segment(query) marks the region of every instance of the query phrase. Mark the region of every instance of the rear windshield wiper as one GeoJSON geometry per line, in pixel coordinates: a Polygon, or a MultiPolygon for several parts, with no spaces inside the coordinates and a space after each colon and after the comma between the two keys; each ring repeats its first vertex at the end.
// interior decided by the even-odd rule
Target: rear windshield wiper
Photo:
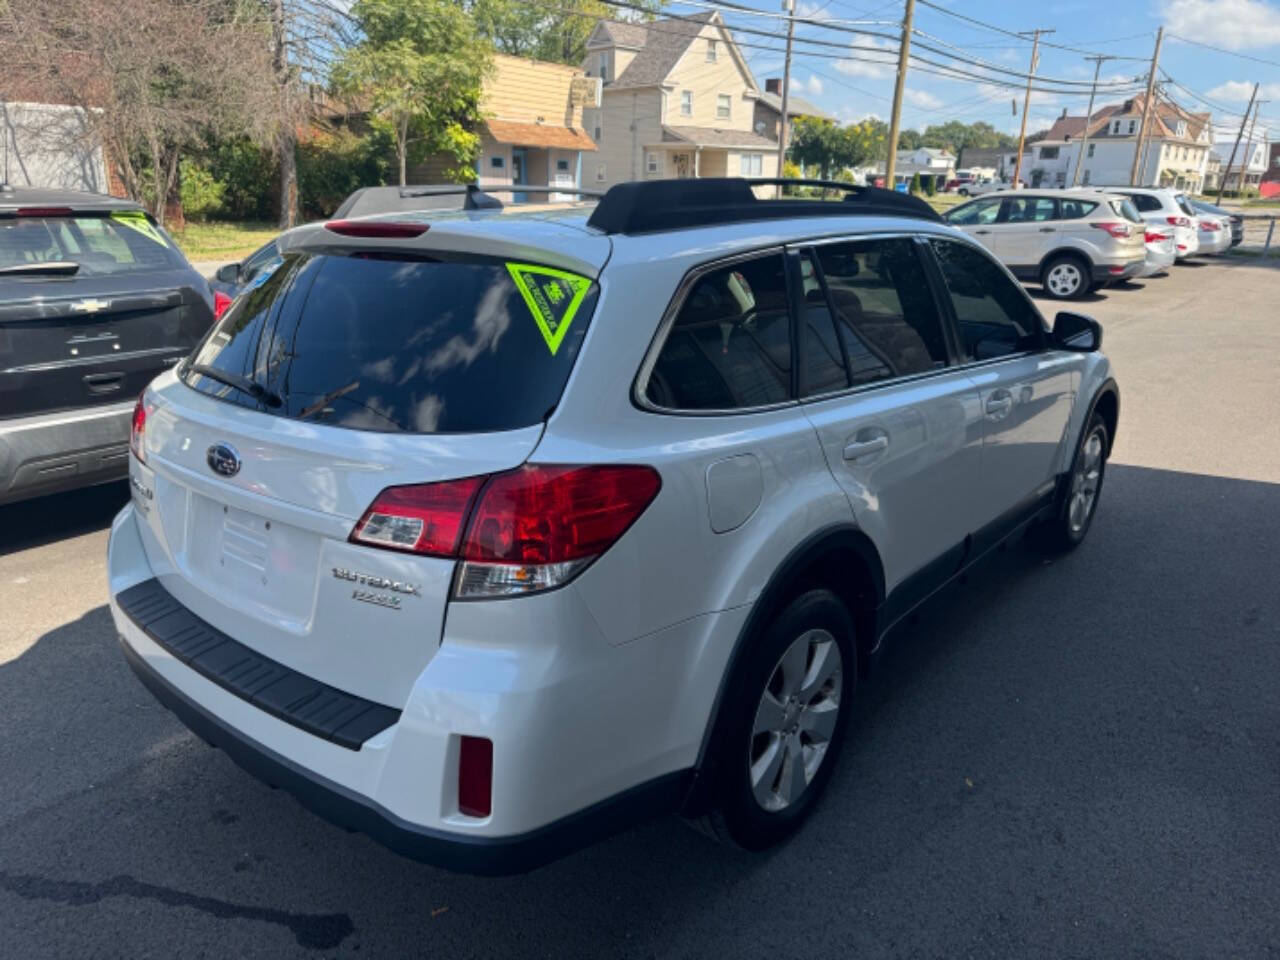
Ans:
{"type": "Polygon", "coordinates": [[[277,394],[267,389],[261,384],[248,378],[235,374],[223,371],[211,366],[203,364],[188,364],[187,370],[238,390],[249,395],[271,407],[280,407],[283,403],[282,398],[277,394]]]}
{"type": "Polygon", "coordinates": [[[43,262],[24,263],[0,267],[0,275],[10,276],[15,275],[47,275],[70,276],[76,274],[80,269],[80,264],[70,261],[47,261],[43,262]]]}

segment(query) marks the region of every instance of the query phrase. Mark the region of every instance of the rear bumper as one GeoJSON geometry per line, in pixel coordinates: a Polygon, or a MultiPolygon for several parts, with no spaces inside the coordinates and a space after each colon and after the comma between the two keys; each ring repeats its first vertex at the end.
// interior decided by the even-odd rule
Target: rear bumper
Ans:
{"type": "Polygon", "coordinates": [[[1094,264],[1092,271],[1092,279],[1095,284],[1107,283],[1120,281],[1137,276],[1146,264],[1145,256],[1141,259],[1133,260],[1117,264],[1094,264]]]}
{"type": "Polygon", "coordinates": [[[128,664],[146,688],[190,729],[211,745],[223,750],[239,767],[272,787],[285,789],[309,810],[336,825],[364,833],[395,852],[418,861],[464,873],[503,875],[528,871],[661,812],[678,810],[692,782],[692,771],[679,771],[651,780],[544,827],[518,835],[501,837],[469,836],[432,829],[405,820],[360,795],[309,770],[253,740],[215,716],[162,677],[122,636],[119,640],[128,664]]]}
{"type": "Polygon", "coordinates": [[[124,479],[128,474],[128,446],[133,400],[125,403],[0,421],[0,504],[7,503],[75,488],[124,479]]]}

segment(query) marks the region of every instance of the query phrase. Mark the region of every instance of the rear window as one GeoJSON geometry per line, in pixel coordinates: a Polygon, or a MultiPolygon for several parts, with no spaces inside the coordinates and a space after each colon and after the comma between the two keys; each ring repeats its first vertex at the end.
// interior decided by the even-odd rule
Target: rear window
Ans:
{"type": "Polygon", "coordinates": [[[1060,204],[1061,208],[1061,218],[1065,220],[1083,219],[1097,208],[1097,203],[1079,199],[1063,199],[1060,204]]]}
{"type": "Polygon", "coordinates": [[[79,264],[78,276],[104,275],[170,269],[182,262],[165,235],[140,211],[123,211],[110,215],[95,215],[0,218],[0,268],[64,261],[79,264]]]}
{"type": "Polygon", "coordinates": [[[294,253],[263,270],[254,286],[234,303],[191,357],[191,365],[207,365],[233,377],[247,378],[267,393],[258,396],[185,368],[182,375],[189,386],[221,399],[285,417],[353,429],[431,434],[498,431],[526,427],[542,421],[557,405],[581,345],[597,296],[597,286],[588,278],[534,264],[475,258],[412,258],[368,252],[357,256],[294,253]]]}
{"type": "Polygon", "coordinates": [[[1183,195],[1178,195],[1175,197],[1177,204],[1184,214],[1195,217],[1196,213],[1187,198],[1183,195]]]}
{"type": "Polygon", "coordinates": [[[1143,221],[1138,209],[1131,199],[1112,199],[1109,204],[1114,212],[1133,223],[1142,223],[1143,221]]]}

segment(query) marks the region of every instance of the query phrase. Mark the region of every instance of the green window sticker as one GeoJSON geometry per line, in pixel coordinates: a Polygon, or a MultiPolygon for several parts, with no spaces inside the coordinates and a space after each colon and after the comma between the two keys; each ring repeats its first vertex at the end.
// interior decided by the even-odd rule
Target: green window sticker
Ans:
{"type": "Polygon", "coordinates": [[[144,211],[114,211],[109,215],[112,220],[138,232],[163,247],[168,247],[168,243],[164,236],[148,219],[144,211]]]}
{"type": "Polygon", "coordinates": [[[550,352],[554,356],[565,337],[572,321],[591,286],[591,280],[581,275],[537,265],[509,262],[505,265],[519,290],[550,352]]]}

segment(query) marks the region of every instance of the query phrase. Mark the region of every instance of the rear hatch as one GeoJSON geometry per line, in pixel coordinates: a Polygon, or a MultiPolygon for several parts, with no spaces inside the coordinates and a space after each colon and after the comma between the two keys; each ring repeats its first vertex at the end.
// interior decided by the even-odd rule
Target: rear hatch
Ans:
{"type": "Polygon", "coordinates": [[[1118,231],[1108,231],[1111,235],[1119,258],[1126,260],[1144,260],[1146,249],[1146,223],[1131,199],[1124,197],[1112,197],[1106,201],[1112,213],[1119,217],[1129,228],[1127,235],[1116,236],[1118,231]]]}
{"type": "Polygon", "coordinates": [[[0,214],[0,419],[60,411],[134,399],[155,375],[190,351],[213,319],[202,280],[141,211],[74,212],[68,209],[35,215],[0,214]]]}
{"type": "Polygon", "coordinates": [[[170,592],[199,616],[245,645],[314,679],[377,702],[399,707],[438,646],[455,561],[348,541],[357,522],[384,489],[478,476],[516,468],[529,457],[560,398],[577,356],[598,294],[593,278],[531,261],[387,247],[289,251],[268,275],[236,301],[190,358],[149,392],[145,464],[154,471],[154,497],[140,511],[155,537],[146,539],[153,566],[170,592]]]}

